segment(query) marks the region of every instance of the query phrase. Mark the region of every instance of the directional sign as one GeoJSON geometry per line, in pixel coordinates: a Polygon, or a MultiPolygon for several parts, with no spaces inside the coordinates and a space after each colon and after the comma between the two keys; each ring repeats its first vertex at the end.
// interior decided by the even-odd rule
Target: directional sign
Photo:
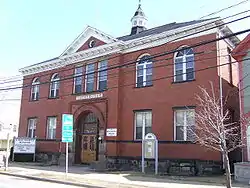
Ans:
{"type": "Polygon", "coordinates": [[[62,142],[73,142],[73,115],[71,114],[63,114],[62,117],[62,142]]]}

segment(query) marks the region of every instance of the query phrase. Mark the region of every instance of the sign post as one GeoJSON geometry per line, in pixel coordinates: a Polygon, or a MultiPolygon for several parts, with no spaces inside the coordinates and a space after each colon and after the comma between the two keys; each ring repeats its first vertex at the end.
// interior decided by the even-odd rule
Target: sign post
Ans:
{"type": "Polygon", "coordinates": [[[143,174],[145,172],[145,168],[144,164],[145,158],[148,159],[155,159],[155,173],[157,176],[158,172],[158,141],[156,137],[153,133],[148,133],[142,141],[142,170],[143,174]]]}
{"type": "Polygon", "coordinates": [[[62,114],[62,142],[66,143],[66,165],[65,169],[66,173],[66,177],[68,174],[68,144],[69,142],[73,142],[73,115],[71,114],[62,114]]]}

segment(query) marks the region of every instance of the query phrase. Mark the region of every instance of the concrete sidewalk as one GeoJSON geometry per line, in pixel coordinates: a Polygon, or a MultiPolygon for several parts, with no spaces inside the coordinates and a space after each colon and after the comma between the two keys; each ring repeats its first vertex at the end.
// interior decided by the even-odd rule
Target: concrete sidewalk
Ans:
{"type": "MultiPolygon", "coordinates": [[[[25,163],[15,163],[11,164],[7,172],[0,170],[0,174],[3,174],[21,177],[39,180],[42,181],[47,181],[66,184],[78,186],[92,187],[103,188],[101,187],[118,188],[136,188],[140,187],[143,188],[165,188],[169,187],[173,188],[186,187],[209,187],[222,187],[225,185],[225,181],[223,177],[194,177],[164,176],[144,175],[140,173],[130,172],[132,173],[99,173],[91,171],[88,167],[77,166],[73,166],[69,167],[69,172],[66,178],[64,171],[64,167],[56,166],[41,166],[32,164],[32,165],[25,163]]],[[[234,187],[248,187],[247,185],[235,184],[234,183],[234,187]]]]}

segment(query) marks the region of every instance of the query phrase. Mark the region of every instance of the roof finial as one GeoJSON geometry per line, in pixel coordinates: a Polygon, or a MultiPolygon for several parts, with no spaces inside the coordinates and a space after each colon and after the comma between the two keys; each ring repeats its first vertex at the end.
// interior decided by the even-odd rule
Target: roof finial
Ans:
{"type": "Polygon", "coordinates": [[[141,7],[141,0],[139,0],[139,7],[141,7]]]}

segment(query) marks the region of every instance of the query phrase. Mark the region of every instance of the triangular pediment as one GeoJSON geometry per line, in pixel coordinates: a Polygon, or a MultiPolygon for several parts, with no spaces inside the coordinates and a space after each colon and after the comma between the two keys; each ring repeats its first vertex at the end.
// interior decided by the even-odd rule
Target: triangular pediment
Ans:
{"type": "Polygon", "coordinates": [[[73,53],[85,50],[99,46],[111,43],[118,41],[117,39],[97,29],[90,26],[87,26],[85,30],[74,40],[60,56],[68,55],[73,53]]]}

